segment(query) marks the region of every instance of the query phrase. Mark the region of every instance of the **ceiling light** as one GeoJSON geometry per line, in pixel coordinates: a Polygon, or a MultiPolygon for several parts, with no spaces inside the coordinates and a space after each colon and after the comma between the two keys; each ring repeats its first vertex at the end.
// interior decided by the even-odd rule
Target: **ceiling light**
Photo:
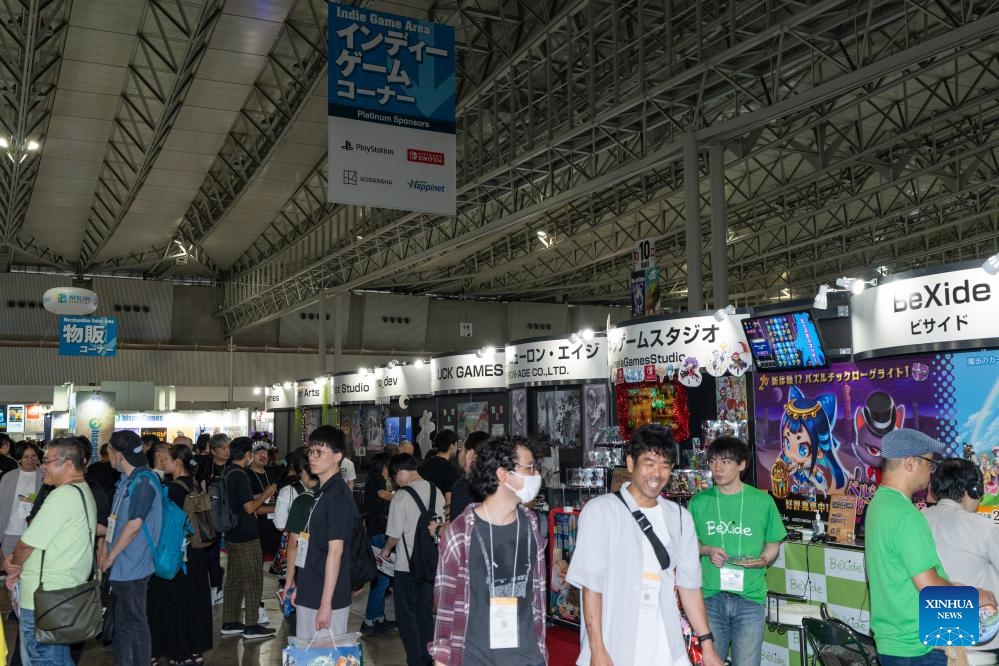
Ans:
{"type": "Polygon", "coordinates": [[[359,373],[362,377],[366,377],[369,373],[369,372],[368,368],[364,367],[360,367],[358,371],[359,373]]]}
{"type": "Polygon", "coordinates": [[[319,377],[314,380],[314,384],[319,385],[323,384],[326,380],[326,378],[324,377],[319,377]]]}
{"type": "Polygon", "coordinates": [[[861,294],[865,289],[868,283],[864,280],[858,278],[842,277],[835,280],[838,287],[849,290],[852,294],[857,295],[861,294]]]}
{"type": "Polygon", "coordinates": [[[543,230],[539,230],[535,233],[537,233],[538,237],[543,239],[547,237],[547,233],[543,230]]]}
{"type": "Polygon", "coordinates": [[[288,390],[292,388],[292,383],[288,381],[286,381],[285,383],[284,381],[283,388],[286,390],[288,390]]]}
{"type": "Polygon", "coordinates": [[[359,235],[356,235],[356,239],[357,241],[361,241],[363,240],[363,236],[359,235]]]}
{"type": "Polygon", "coordinates": [[[389,361],[387,365],[388,369],[393,369],[399,365],[399,361],[392,359],[394,360],[389,361]]]}
{"type": "Polygon", "coordinates": [[[424,363],[423,359],[416,359],[414,363],[414,367],[421,368],[424,364],[424,363]]]}
{"type": "Polygon", "coordinates": [[[577,332],[573,332],[569,337],[569,339],[570,343],[575,344],[579,339],[579,335],[577,332]]]}
{"type": "Polygon", "coordinates": [[[999,274],[999,253],[998,253],[988,258],[983,264],[982,267],[987,273],[991,275],[995,275],[999,274]]]}
{"type": "Polygon", "coordinates": [[[831,288],[827,285],[824,284],[819,286],[818,292],[814,299],[813,305],[815,309],[824,310],[828,308],[828,300],[827,295],[831,288]]]}
{"type": "Polygon", "coordinates": [[[261,388],[259,387],[255,387],[253,390],[253,394],[256,395],[260,395],[261,391],[261,388]]]}
{"type": "Polygon", "coordinates": [[[5,149],[9,147],[9,141],[4,137],[0,137],[0,148],[1,148],[5,149]]]}
{"type": "Polygon", "coordinates": [[[729,315],[733,315],[736,313],[736,309],[734,305],[730,304],[725,307],[725,308],[717,310],[714,314],[714,318],[719,322],[723,321],[728,318],[729,315]]]}
{"type": "Polygon", "coordinates": [[[40,149],[40,144],[36,141],[30,139],[27,143],[26,148],[29,151],[36,151],[40,149]]]}
{"type": "Polygon", "coordinates": [[[580,337],[585,341],[593,341],[595,334],[594,330],[590,329],[583,329],[580,333],[580,337]]]}

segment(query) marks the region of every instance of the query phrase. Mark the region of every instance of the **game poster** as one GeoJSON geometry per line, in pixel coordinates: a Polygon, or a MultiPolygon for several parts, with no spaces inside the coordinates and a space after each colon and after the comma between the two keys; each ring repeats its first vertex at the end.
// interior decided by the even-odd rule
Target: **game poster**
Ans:
{"type": "Polygon", "coordinates": [[[986,476],[986,492],[999,491],[999,351],[916,355],[851,363],[834,363],[828,369],[755,374],[754,378],[758,487],[771,491],[786,522],[809,525],[816,509],[827,511],[830,494],[843,494],[859,496],[858,516],[862,514],[881,479],[880,441],[892,430],[903,427],[919,430],[947,444],[947,456],[975,457],[986,476]]]}
{"type": "Polygon", "coordinates": [[[580,590],[572,585],[565,579],[574,550],[578,526],[577,524],[579,513],[575,511],[567,512],[557,508],[549,513],[549,537],[551,570],[549,584],[549,615],[558,621],[576,625],[580,625],[580,590]]]}

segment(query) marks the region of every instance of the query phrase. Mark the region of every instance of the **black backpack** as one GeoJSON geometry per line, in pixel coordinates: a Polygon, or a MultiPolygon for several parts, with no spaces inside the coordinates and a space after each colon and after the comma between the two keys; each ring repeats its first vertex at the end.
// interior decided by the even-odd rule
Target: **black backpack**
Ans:
{"type": "Polygon", "coordinates": [[[378,573],[377,565],[371,545],[360,514],[354,507],[354,525],[350,547],[350,580],[352,590],[356,591],[377,577],[378,573]]]}
{"type": "MultiPolygon", "coordinates": [[[[416,503],[420,513],[417,523],[414,543],[410,552],[406,542],[405,534],[403,534],[403,543],[409,562],[409,572],[417,580],[423,582],[434,582],[438,561],[438,545],[429,533],[429,522],[435,518],[432,511],[425,506],[416,491],[410,487],[406,486],[401,489],[407,491],[416,503]]],[[[431,483],[431,489],[429,506],[433,508],[436,504],[437,488],[431,483]]]]}
{"type": "Polygon", "coordinates": [[[211,511],[213,515],[217,532],[222,534],[238,526],[238,515],[232,509],[227,485],[226,478],[235,468],[227,467],[220,476],[209,482],[207,486],[207,492],[211,502],[211,511]]]}

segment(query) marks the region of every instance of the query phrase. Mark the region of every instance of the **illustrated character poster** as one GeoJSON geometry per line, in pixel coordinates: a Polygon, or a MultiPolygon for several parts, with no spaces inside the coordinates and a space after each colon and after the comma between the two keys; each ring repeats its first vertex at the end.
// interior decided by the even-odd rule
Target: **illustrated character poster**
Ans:
{"type": "Polygon", "coordinates": [[[562,447],[575,447],[581,445],[582,431],[582,422],[579,389],[573,390],[560,390],[538,391],[536,395],[537,401],[535,415],[536,426],[534,430],[538,435],[546,435],[552,445],[562,447]]]}
{"type": "Polygon", "coordinates": [[[514,389],[509,391],[511,421],[510,424],[511,435],[526,437],[528,433],[527,412],[527,389],[514,389]]]}
{"type": "Polygon", "coordinates": [[[458,403],[457,408],[456,431],[460,440],[464,439],[469,433],[477,431],[490,432],[490,422],[489,403],[485,401],[458,403]]]}
{"type": "Polygon", "coordinates": [[[829,494],[846,494],[859,496],[858,514],[862,513],[880,481],[882,472],[881,441],[892,430],[902,427],[919,430],[945,443],[950,456],[963,455],[966,445],[984,467],[999,472],[992,449],[999,439],[999,352],[971,352],[948,354],[929,354],[831,365],[829,369],[757,374],[754,378],[758,486],[771,491],[786,521],[809,524],[815,510],[827,509],[829,494]]]}
{"type": "Polygon", "coordinates": [[[747,380],[745,376],[726,376],[716,378],[716,396],[717,416],[718,420],[739,421],[748,421],[747,380]]]}
{"type": "Polygon", "coordinates": [[[608,439],[609,413],[609,392],[607,384],[588,384],[583,386],[584,402],[583,425],[583,437],[584,451],[591,451],[594,447],[612,444],[608,439]]]}

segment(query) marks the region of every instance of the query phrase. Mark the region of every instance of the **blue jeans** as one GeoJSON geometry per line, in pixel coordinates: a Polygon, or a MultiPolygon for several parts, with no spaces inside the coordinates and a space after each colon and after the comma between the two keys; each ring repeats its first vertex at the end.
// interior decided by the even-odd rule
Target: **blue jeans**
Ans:
{"type": "MultiPolygon", "coordinates": [[[[385,611],[385,593],[390,583],[390,578],[383,574],[379,573],[373,585],[370,589],[365,614],[366,620],[370,623],[384,619],[385,611]]],[[[371,536],[370,541],[371,545],[382,549],[388,539],[385,534],[371,536]]]]}
{"type": "Polygon", "coordinates": [[[916,657],[902,657],[886,655],[879,653],[877,658],[882,666],[946,666],[948,660],[945,653],[940,650],[932,650],[924,655],[916,657]]]}
{"type": "Polygon", "coordinates": [[[70,646],[66,644],[41,644],[37,642],[35,635],[35,618],[34,611],[22,608],[20,618],[20,649],[21,663],[25,665],[38,666],[74,666],[70,654],[70,646]]]}
{"type": "Polygon", "coordinates": [[[720,657],[724,660],[731,646],[731,666],[760,666],[766,611],[765,606],[746,599],[736,594],[720,592],[704,600],[707,611],[710,630],[714,637],[714,645],[720,657]]]}

